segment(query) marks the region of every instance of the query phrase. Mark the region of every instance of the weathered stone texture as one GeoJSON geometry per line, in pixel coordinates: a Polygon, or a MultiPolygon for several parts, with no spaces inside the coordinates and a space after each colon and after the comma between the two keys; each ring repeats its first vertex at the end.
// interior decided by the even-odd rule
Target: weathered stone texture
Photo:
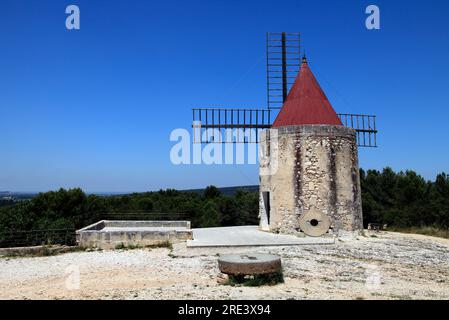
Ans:
{"type": "Polygon", "coordinates": [[[293,234],[299,231],[298,219],[301,214],[312,208],[320,210],[331,218],[333,228],[351,231],[362,229],[362,215],[357,148],[355,134],[352,129],[342,126],[314,125],[283,127],[276,129],[272,129],[261,136],[260,173],[260,183],[261,201],[260,212],[262,229],[282,233],[293,234]],[[265,211],[263,192],[269,192],[270,206],[269,222],[265,211]],[[277,140],[278,148],[274,147],[277,140]]]}
{"type": "Polygon", "coordinates": [[[220,272],[225,274],[236,275],[254,275],[267,274],[279,272],[282,270],[281,258],[279,256],[268,254],[254,253],[256,254],[243,254],[225,255],[221,256],[218,260],[218,265],[220,272]]]}

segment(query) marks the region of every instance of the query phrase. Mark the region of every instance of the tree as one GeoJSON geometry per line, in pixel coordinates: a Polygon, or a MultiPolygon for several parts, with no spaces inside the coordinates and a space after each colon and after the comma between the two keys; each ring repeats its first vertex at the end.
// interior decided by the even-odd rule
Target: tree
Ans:
{"type": "Polygon", "coordinates": [[[217,206],[215,202],[211,200],[209,200],[204,203],[202,207],[201,224],[202,227],[219,227],[221,224],[221,218],[220,213],[217,208],[217,206]]]}
{"type": "Polygon", "coordinates": [[[211,199],[219,197],[221,194],[221,193],[218,188],[212,185],[211,185],[207,187],[204,192],[204,197],[207,199],[211,199]]]}

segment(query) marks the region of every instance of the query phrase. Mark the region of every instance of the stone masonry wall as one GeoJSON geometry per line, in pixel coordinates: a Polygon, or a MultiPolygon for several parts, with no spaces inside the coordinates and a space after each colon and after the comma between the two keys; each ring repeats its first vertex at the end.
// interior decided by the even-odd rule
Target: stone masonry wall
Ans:
{"type": "Polygon", "coordinates": [[[289,234],[296,234],[299,230],[298,218],[301,214],[313,207],[330,216],[333,228],[351,231],[362,229],[362,215],[357,148],[355,136],[353,129],[341,126],[327,126],[311,125],[309,126],[300,126],[284,127],[277,129],[277,138],[273,128],[260,138],[261,140],[260,169],[260,183],[261,201],[260,206],[261,228],[273,232],[289,234]],[[263,192],[269,192],[270,198],[270,220],[268,225],[264,205],[263,192]],[[278,141],[276,150],[273,145],[278,141]]]}

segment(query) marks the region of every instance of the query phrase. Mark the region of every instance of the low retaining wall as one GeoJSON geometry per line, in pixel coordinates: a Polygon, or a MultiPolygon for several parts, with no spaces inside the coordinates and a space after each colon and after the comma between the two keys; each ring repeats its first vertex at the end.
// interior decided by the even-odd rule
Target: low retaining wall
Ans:
{"type": "Polygon", "coordinates": [[[104,249],[113,249],[119,246],[147,246],[156,245],[167,242],[174,243],[193,239],[193,234],[190,228],[190,221],[115,221],[103,220],[79,230],[76,232],[78,245],[84,247],[94,247],[104,249]]]}

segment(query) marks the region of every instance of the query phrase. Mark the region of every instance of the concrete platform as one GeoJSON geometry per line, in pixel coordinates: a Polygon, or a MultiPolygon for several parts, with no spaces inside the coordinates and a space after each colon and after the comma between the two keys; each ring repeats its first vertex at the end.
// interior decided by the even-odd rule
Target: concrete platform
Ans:
{"type": "Polygon", "coordinates": [[[318,245],[333,244],[335,243],[334,238],[328,237],[299,237],[288,235],[282,235],[265,232],[258,229],[258,226],[241,226],[237,227],[202,228],[196,229],[192,229],[193,233],[193,240],[187,240],[187,248],[214,247],[238,247],[261,246],[282,246],[305,245],[318,245]]]}

